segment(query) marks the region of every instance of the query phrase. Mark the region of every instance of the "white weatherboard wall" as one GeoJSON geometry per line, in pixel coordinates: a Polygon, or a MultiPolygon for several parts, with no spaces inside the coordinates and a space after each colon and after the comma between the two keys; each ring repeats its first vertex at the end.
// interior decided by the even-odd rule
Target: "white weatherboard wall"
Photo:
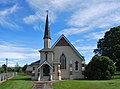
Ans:
{"type": "Polygon", "coordinates": [[[70,69],[69,63],[70,65],[70,61],[72,61],[72,66],[73,72],[72,70],[73,78],[74,79],[76,79],[83,78],[82,71],[82,66],[81,68],[82,64],[82,60],[70,46],[55,46],[53,50],[54,50],[54,62],[60,62],[60,57],[62,54],[63,52],[65,54],[66,58],[66,69],[62,69],[61,72],[61,77],[64,79],[70,79],[70,72],[69,69],[70,71],[69,67],[70,69]],[[79,63],[79,70],[77,71],[75,71],[75,61],[78,61],[79,63]]]}
{"type": "Polygon", "coordinates": [[[35,71],[34,69],[35,75],[32,79],[33,80],[38,80],[38,68],[37,70],[38,66],[39,65],[36,65],[32,66],[35,67],[35,71]]]}

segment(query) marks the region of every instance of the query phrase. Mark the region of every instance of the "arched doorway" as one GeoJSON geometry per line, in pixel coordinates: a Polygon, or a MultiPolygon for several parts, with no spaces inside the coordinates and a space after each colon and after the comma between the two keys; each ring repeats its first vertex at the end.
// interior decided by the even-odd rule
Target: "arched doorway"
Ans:
{"type": "Polygon", "coordinates": [[[49,65],[45,64],[43,66],[43,76],[50,76],[50,69],[49,65]]]}

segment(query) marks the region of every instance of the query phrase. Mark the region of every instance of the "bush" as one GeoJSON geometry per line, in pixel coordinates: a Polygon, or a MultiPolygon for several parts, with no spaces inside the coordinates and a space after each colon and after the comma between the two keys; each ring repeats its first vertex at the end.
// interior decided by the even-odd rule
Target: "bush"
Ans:
{"type": "Polygon", "coordinates": [[[86,67],[85,71],[85,75],[87,79],[98,80],[102,80],[111,79],[111,76],[113,76],[115,71],[115,66],[112,60],[105,56],[94,56],[90,62],[86,67]]]}

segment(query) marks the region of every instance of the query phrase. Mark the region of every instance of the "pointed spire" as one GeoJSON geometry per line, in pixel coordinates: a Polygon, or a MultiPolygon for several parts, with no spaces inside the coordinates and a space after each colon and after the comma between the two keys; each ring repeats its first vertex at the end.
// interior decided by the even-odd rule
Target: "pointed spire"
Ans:
{"type": "Polygon", "coordinates": [[[46,21],[45,28],[44,39],[47,39],[45,38],[50,39],[51,39],[50,34],[50,30],[48,17],[48,10],[45,12],[47,12],[46,21]]]}

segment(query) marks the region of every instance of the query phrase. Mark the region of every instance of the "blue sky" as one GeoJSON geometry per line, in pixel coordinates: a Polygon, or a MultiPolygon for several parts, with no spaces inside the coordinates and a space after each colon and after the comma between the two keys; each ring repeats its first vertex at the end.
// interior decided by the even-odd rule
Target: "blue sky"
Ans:
{"type": "Polygon", "coordinates": [[[120,23],[120,0],[1,0],[0,3],[0,66],[5,63],[5,59],[8,58],[8,66],[15,66],[17,62],[20,66],[27,64],[29,64],[37,60],[39,60],[39,54],[38,50],[42,48],[43,48],[43,39],[45,22],[46,14],[45,10],[49,10],[50,29],[51,33],[51,46],[58,39],[61,34],[64,34],[69,40],[84,57],[85,57],[86,63],[88,63],[94,54],[92,50],[96,48],[97,42],[98,40],[103,37],[105,32],[109,30],[111,27],[118,26],[120,23]]]}

